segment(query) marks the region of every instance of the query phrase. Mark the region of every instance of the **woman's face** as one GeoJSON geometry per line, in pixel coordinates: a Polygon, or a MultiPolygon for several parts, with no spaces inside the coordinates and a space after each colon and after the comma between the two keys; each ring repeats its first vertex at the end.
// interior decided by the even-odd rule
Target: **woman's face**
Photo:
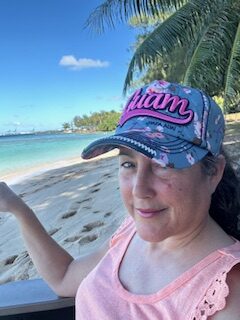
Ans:
{"type": "Polygon", "coordinates": [[[203,174],[200,164],[196,164],[189,168],[185,169],[181,169],[163,168],[155,162],[139,153],[133,150],[125,148],[121,148],[119,158],[119,177],[121,194],[125,205],[129,213],[135,221],[137,232],[142,239],[152,242],[158,242],[171,237],[185,237],[203,227],[206,223],[212,194],[216,187],[216,179],[203,174]]]}

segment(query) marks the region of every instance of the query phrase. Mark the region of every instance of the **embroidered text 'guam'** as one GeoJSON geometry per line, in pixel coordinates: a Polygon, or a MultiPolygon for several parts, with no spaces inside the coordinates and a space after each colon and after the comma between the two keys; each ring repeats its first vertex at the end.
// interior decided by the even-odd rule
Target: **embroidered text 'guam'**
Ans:
{"type": "Polygon", "coordinates": [[[152,116],[170,123],[175,123],[181,125],[187,124],[191,122],[193,118],[194,114],[192,110],[188,108],[189,104],[188,100],[184,98],[180,98],[179,96],[168,93],[157,93],[149,94],[147,93],[141,94],[141,88],[133,94],[128,101],[122,116],[119,122],[120,127],[129,119],[136,116],[152,116]]]}

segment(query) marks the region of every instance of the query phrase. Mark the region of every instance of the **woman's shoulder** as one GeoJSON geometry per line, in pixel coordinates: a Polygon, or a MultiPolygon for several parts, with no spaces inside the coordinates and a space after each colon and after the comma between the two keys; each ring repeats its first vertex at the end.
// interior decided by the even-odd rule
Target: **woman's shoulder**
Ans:
{"type": "Polygon", "coordinates": [[[216,254],[210,256],[213,257],[212,262],[204,272],[210,282],[206,291],[197,308],[197,314],[196,319],[203,319],[201,314],[204,314],[205,318],[213,320],[233,320],[240,319],[240,299],[239,301],[240,293],[240,242],[236,240],[233,244],[227,246],[221,249],[217,250],[216,254]]]}
{"type": "Polygon", "coordinates": [[[235,320],[240,319],[240,299],[239,301],[240,293],[240,263],[238,263],[229,271],[227,277],[226,281],[227,283],[229,293],[227,297],[226,298],[226,304],[225,308],[215,314],[209,319],[214,320],[235,320]]]}
{"type": "Polygon", "coordinates": [[[239,260],[240,263],[240,241],[232,238],[234,241],[234,243],[223,248],[218,250],[222,255],[226,256],[230,256],[235,260],[239,260]]]}

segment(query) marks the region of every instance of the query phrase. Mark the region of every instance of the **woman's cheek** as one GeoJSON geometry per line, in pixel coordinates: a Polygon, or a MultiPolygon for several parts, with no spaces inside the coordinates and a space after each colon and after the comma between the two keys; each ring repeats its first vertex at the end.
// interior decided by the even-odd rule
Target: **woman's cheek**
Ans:
{"type": "Polygon", "coordinates": [[[120,192],[123,200],[125,203],[130,196],[131,196],[131,183],[129,179],[120,175],[119,178],[119,182],[120,192]]]}

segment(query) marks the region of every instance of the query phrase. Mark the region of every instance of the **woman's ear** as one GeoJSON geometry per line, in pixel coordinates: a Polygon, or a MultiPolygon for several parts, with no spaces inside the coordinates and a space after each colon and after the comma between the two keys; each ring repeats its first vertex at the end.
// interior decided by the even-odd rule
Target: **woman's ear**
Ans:
{"type": "Polygon", "coordinates": [[[215,164],[216,168],[215,174],[211,176],[211,185],[212,193],[214,193],[217,187],[223,176],[224,171],[226,163],[226,160],[224,156],[223,155],[219,155],[215,164]]]}

